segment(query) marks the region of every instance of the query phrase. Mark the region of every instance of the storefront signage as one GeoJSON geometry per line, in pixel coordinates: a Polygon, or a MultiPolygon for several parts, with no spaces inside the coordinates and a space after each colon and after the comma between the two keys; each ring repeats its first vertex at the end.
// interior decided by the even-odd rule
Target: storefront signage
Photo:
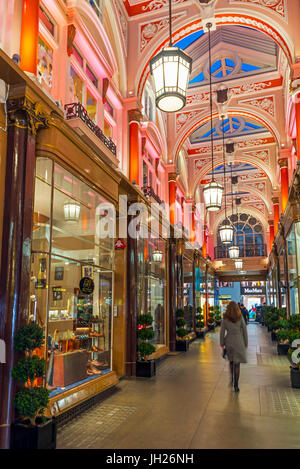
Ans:
{"type": "Polygon", "coordinates": [[[265,296],[266,294],[266,288],[263,286],[258,286],[254,287],[241,287],[241,295],[251,296],[254,295],[261,295],[265,296]]]}
{"type": "Polygon", "coordinates": [[[94,291],[94,282],[91,278],[87,277],[83,277],[80,282],[80,291],[84,294],[89,295],[93,293],[94,291]]]}
{"type": "Polygon", "coordinates": [[[115,243],[115,250],[124,250],[126,248],[126,244],[123,240],[119,238],[115,243]]]}

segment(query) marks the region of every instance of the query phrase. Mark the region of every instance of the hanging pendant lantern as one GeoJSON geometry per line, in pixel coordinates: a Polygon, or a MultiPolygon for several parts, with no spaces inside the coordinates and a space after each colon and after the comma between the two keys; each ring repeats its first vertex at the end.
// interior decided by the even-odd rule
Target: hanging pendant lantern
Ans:
{"type": "Polygon", "coordinates": [[[229,251],[229,255],[230,259],[238,259],[239,257],[240,251],[238,246],[234,245],[230,247],[228,251],[229,251]]]}
{"type": "Polygon", "coordinates": [[[153,251],[152,257],[154,262],[158,264],[162,263],[163,255],[162,251],[158,250],[154,250],[156,251],[153,251]]]}
{"type": "Polygon", "coordinates": [[[186,104],[186,92],[189,82],[189,78],[192,68],[192,59],[179,48],[170,47],[166,47],[150,61],[150,68],[154,81],[156,101],[156,105],[161,111],[168,112],[176,112],[182,109],[186,104]]]}
{"type": "Polygon", "coordinates": [[[156,101],[156,105],[161,111],[168,112],[176,112],[182,109],[186,104],[186,93],[189,81],[189,77],[192,70],[192,60],[187,54],[177,47],[172,47],[172,0],[169,0],[169,16],[170,38],[169,46],[164,48],[154,57],[150,61],[150,71],[154,82],[156,101]]]}
{"type": "Polygon", "coordinates": [[[242,259],[239,259],[235,260],[235,266],[237,270],[241,270],[243,267],[243,261],[242,259]]]}
{"type": "Polygon", "coordinates": [[[224,189],[221,184],[216,182],[214,176],[214,154],[213,131],[213,124],[212,91],[212,80],[211,69],[212,65],[211,54],[211,33],[212,23],[207,23],[208,35],[208,44],[209,60],[209,64],[210,98],[210,122],[211,130],[210,134],[211,140],[211,148],[212,170],[212,181],[203,188],[203,194],[207,211],[211,212],[215,212],[221,210],[222,202],[222,198],[224,189]]]}
{"type": "Polygon", "coordinates": [[[224,191],[223,186],[215,181],[212,181],[204,187],[203,192],[206,208],[207,211],[212,211],[210,212],[218,211],[221,209],[222,203],[223,189],[224,191]]]}
{"type": "Polygon", "coordinates": [[[80,215],[80,204],[77,202],[73,201],[69,201],[64,204],[64,215],[65,221],[70,222],[78,222],[80,215]]]}
{"type": "Polygon", "coordinates": [[[222,243],[226,245],[229,244],[231,244],[233,237],[233,228],[231,224],[226,220],[225,224],[224,224],[219,228],[219,232],[222,243]]]}

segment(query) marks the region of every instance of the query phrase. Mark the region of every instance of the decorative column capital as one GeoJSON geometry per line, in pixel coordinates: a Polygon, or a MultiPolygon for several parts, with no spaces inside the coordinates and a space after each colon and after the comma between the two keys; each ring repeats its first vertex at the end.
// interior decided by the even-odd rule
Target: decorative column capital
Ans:
{"type": "Polygon", "coordinates": [[[38,101],[34,103],[25,96],[18,98],[12,98],[8,99],[7,104],[7,109],[9,120],[8,125],[20,125],[23,127],[28,127],[32,134],[35,135],[39,129],[47,127],[50,117],[47,112],[42,103],[38,101]],[[27,116],[25,118],[24,112],[27,116]]]}
{"type": "Polygon", "coordinates": [[[273,197],[272,198],[273,205],[279,205],[279,197],[275,197],[277,196],[273,197]]]}
{"type": "Polygon", "coordinates": [[[285,157],[280,157],[282,158],[278,159],[278,165],[279,165],[281,169],[286,168],[288,168],[288,159],[285,157]]]}
{"type": "Polygon", "coordinates": [[[134,123],[132,122],[141,123],[142,119],[143,119],[143,115],[141,111],[137,108],[136,109],[132,109],[128,111],[128,119],[129,123],[134,123]]]}
{"type": "Polygon", "coordinates": [[[169,173],[168,176],[168,181],[171,182],[176,182],[178,177],[177,173],[171,172],[173,173],[169,173]]]}

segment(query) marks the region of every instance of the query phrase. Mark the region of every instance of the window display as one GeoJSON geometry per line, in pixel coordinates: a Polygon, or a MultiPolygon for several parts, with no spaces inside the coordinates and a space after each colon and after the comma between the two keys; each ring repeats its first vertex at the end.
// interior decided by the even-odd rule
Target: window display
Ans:
{"type": "Polygon", "coordinates": [[[291,314],[299,314],[299,294],[300,256],[300,230],[299,223],[295,223],[292,228],[292,229],[287,238],[287,256],[288,262],[289,282],[290,292],[291,314]]]}
{"type": "Polygon", "coordinates": [[[98,193],[57,164],[46,158],[37,158],[36,177],[31,275],[31,289],[30,306],[31,320],[37,322],[44,328],[46,341],[47,379],[47,388],[56,394],[76,385],[87,379],[98,377],[111,369],[111,329],[113,296],[114,239],[102,237],[100,220],[103,214],[107,215],[104,209],[106,201],[98,193]]]}
{"type": "Polygon", "coordinates": [[[138,239],[137,243],[138,247],[138,283],[137,288],[138,314],[151,314],[153,318],[153,328],[155,336],[151,343],[157,346],[166,344],[165,335],[165,325],[166,291],[166,260],[165,241],[157,239],[138,239]]]}
{"type": "Polygon", "coordinates": [[[184,288],[183,292],[184,298],[184,305],[185,319],[187,323],[187,329],[191,331],[194,329],[193,318],[193,262],[188,259],[189,258],[184,257],[183,261],[184,281],[184,288]]]}

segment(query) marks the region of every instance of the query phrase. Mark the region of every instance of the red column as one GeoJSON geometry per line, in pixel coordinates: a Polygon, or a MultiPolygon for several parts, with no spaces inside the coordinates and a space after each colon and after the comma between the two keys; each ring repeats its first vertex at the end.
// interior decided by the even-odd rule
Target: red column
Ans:
{"type": "Polygon", "coordinates": [[[283,214],[285,210],[287,205],[288,199],[289,190],[288,171],[288,159],[286,158],[281,158],[277,161],[280,167],[281,181],[281,192],[282,212],[283,214]]]}
{"type": "Polygon", "coordinates": [[[272,249],[272,248],[274,240],[274,221],[272,220],[269,221],[270,236],[270,240],[269,253],[272,249]]]}
{"type": "Polygon", "coordinates": [[[278,231],[279,217],[279,198],[277,197],[273,197],[272,201],[273,203],[274,221],[274,236],[276,237],[278,231]]]}
{"type": "Polygon", "coordinates": [[[207,234],[206,230],[207,228],[205,225],[203,235],[204,236],[202,250],[202,254],[205,259],[207,256],[207,234]]]}
{"type": "Polygon", "coordinates": [[[196,210],[194,205],[193,204],[192,211],[192,222],[191,231],[191,235],[190,239],[191,243],[195,243],[196,238],[195,225],[195,210],[196,210]]]}
{"type": "Polygon", "coordinates": [[[297,140],[297,159],[300,160],[300,94],[299,92],[295,99],[295,106],[296,122],[297,140]]]}
{"type": "Polygon", "coordinates": [[[176,183],[177,175],[170,172],[169,177],[169,201],[170,219],[170,223],[171,225],[175,225],[175,221],[176,203],[176,183]]]}
{"type": "Polygon", "coordinates": [[[139,123],[133,120],[130,124],[130,164],[129,173],[130,173],[129,177],[131,182],[135,181],[137,185],[139,184],[140,164],[140,154],[139,123]]]}
{"type": "Polygon", "coordinates": [[[21,61],[20,65],[23,71],[29,72],[35,74],[37,73],[37,59],[38,47],[39,25],[39,8],[40,0],[23,0],[22,21],[21,28],[21,32],[20,53],[21,61]]]}

